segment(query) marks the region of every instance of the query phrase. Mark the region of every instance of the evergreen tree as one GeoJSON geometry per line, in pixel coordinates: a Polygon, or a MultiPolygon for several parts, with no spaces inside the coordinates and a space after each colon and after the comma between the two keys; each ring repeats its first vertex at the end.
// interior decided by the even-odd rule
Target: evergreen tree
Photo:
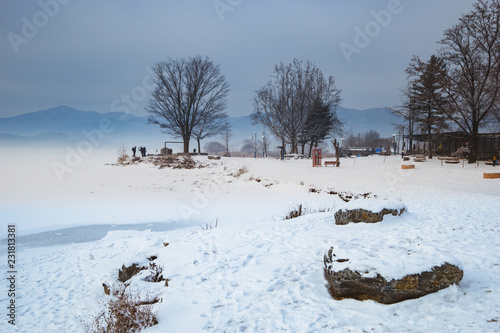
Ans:
{"type": "Polygon", "coordinates": [[[429,150],[429,158],[432,158],[433,135],[440,132],[443,129],[447,127],[446,116],[441,110],[446,107],[447,101],[441,86],[446,77],[446,66],[443,60],[434,55],[432,55],[428,62],[423,62],[415,56],[407,69],[407,73],[414,78],[411,82],[411,94],[410,99],[420,131],[427,134],[429,150]]]}

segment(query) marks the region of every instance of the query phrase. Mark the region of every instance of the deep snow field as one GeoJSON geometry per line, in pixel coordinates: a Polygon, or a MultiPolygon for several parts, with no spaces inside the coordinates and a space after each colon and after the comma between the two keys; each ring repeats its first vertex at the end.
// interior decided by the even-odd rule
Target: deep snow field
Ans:
{"type": "MultiPolygon", "coordinates": [[[[443,165],[436,158],[416,165],[415,170],[401,170],[400,156],[341,159],[341,167],[311,168],[311,160],[287,160],[240,158],[224,158],[218,162],[197,157],[206,167],[192,170],[159,169],[149,164],[116,167],[116,151],[96,151],[71,164],[70,171],[58,176],[52,166],[66,163],[67,152],[53,148],[42,151],[1,148],[0,175],[1,267],[3,281],[7,276],[7,224],[17,224],[16,327],[7,323],[7,281],[3,285],[0,300],[3,315],[0,324],[0,332],[84,332],[84,325],[103,310],[106,299],[101,283],[115,280],[121,264],[147,263],[147,257],[155,256],[170,284],[146,282],[139,275],[133,278],[130,287],[145,295],[163,299],[156,307],[159,324],[143,332],[500,332],[500,180],[482,179],[483,172],[498,171],[486,165],[443,165]],[[332,245],[349,255],[362,253],[391,277],[415,269],[415,264],[397,255],[417,246],[423,246],[431,262],[441,254],[455,258],[464,269],[464,278],[459,284],[421,298],[386,306],[372,301],[335,300],[329,295],[323,273],[323,255],[332,245]],[[382,203],[406,205],[408,212],[398,217],[386,216],[381,223],[335,225],[334,212],[346,206],[372,207],[382,203]],[[282,219],[298,203],[312,209],[331,210],[288,220],[282,219]],[[357,199],[347,203],[328,192],[373,193],[377,199],[357,199]]],[[[421,260],[418,265],[433,265],[421,260]]]]}

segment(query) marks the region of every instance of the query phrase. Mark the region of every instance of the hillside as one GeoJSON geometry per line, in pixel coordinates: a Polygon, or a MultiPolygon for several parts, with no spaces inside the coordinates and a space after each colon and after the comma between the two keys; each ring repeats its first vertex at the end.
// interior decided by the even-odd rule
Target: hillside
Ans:
{"type": "MultiPolygon", "coordinates": [[[[55,144],[76,144],[92,135],[100,137],[97,131],[101,131],[102,137],[98,146],[109,147],[116,147],[123,142],[129,147],[136,146],[146,146],[151,153],[164,146],[164,141],[179,141],[179,140],[163,134],[156,125],[148,124],[146,116],[140,117],[120,112],[99,113],[94,111],[80,111],[67,106],[59,106],[54,108],[28,113],[13,117],[5,118],[0,118],[0,142],[14,144],[55,144]]],[[[338,115],[346,124],[345,129],[354,133],[363,133],[372,129],[377,130],[382,136],[389,137],[394,131],[394,123],[400,122],[400,118],[396,117],[386,109],[378,108],[363,110],[357,110],[338,107],[338,115]]],[[[253,138],[255,132],[260,140],[264,128],[260,125],[253,125],[249,115],[240,117],[229,117],[229,122],[232,128],[233,134],[230,145],[232,150],[239,150],[244,140],[253,138]]],[[[202,144],[212,141],[222,141],[220,137],[206,139],[202,144]]],[[[181,145],[170,144],[174,150],[181,149],[181,145]]],[[[196,147],[193,140],[191,147],[196,147]]]]}

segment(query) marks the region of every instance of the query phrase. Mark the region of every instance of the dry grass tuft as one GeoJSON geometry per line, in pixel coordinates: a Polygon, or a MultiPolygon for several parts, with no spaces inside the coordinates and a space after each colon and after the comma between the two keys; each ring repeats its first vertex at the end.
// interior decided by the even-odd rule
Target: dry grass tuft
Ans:
{"type": "Polygon", "coordinates": [[[106,332],[120,333],[137,332],[145,328],[159,324],[152,308],[157,303],[161,301],[157,297],[154,300],[145,302],[140,300],[140,296],[124,289],[112,293],[115,297],[110,297],[107,303],[107,308],[98,316],[94,318],[91,324],[85,327],[85,332],[108,333],[106,332]]]}
{"type": "Polygon", "coordinates": [[[307,210],[304,208],[302,204],[298,204],[296,207],[292,207],[292,209],[284,216],[284,220],[288,220],[296,218],[303,215],[307,214],[307,210]]]}

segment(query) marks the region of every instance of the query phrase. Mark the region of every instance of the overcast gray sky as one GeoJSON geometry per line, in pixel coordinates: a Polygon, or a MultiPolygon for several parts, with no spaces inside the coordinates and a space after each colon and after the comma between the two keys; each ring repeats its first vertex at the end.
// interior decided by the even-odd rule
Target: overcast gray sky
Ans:
{"type": "Polygon", "coordinates": [[[227,112],[234,117],[252,113],[251,100],[255,91],[267,82],[274,66],[280,62],[289,62],[294,58],[311,60],[327,75],[333,75],[342,93],[343,107],[360,109],[399,105],[400,90],[407,82],[404,70],[414,54],[426,59],[436,51],[444,30],[457,23],[460,16],[472,9],[473,0],[361,0],[357,1],[297,0],[220,0],[146,1],[115,0],[109,1],[51,0],[30,1],[0,0],[0,113],[4,117],[65,105],[78,109],[105,112],[116,110],[143,116],[151,85],[148,67],[166,59],[201,55],[210,57],[221,69],[231,85],[227,112]]]}

